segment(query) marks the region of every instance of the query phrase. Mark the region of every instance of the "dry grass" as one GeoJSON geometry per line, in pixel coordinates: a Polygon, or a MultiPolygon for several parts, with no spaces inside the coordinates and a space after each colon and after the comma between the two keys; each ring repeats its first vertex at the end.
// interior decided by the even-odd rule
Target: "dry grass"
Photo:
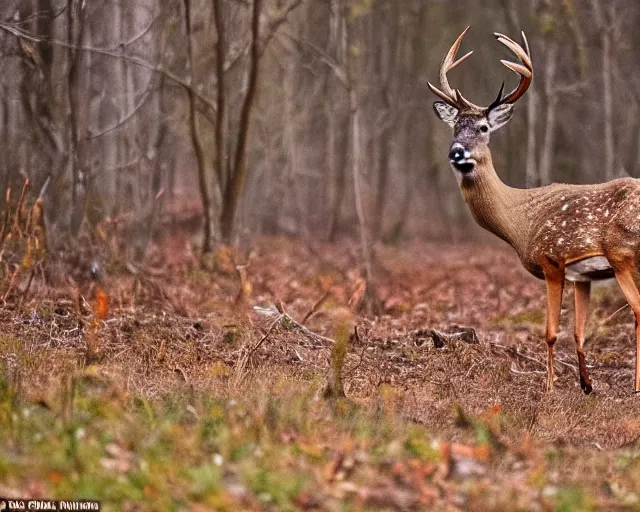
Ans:
{"type": "Polygon", "coordinates": [[[348,401],[326,402],[320,398],[327,378],[334,338],[341,328],[340,312],[360,283],[355,250],[347,241],[339,247],[316,243],[307,246],[287,239],[266,239],[245,255],[223,250],[199,267],[188,257],[167,261],[161,246],[151,255],[148,268],[134,273],[112,270],[101,284],[109,298],[108,316],[97,319],[96,290],[89,280],[69,290],[34,283],[34,295],[18,308],[1,310],[0,360],[4,376],[0,423],[0,493],[101,497],[112,510],[225,509],[388,509],[541,510],[640,509],[640,400],[633,394],[633,322],[627,309],[611,317],[622,303],[615,289],[597,289],[586,350],[596,393],[584,397],[578,383],[570,316],[565,310],[559,342],[556,391],[549,396],[543,392],[545,347],[541,337],[545,295],[542,285],[525,274],[510,251],[497,247],[426,245],[378,249],[378,293],[384,312],[380,317],[357,317],[358,337],[352,337],[344,362],[343,383],[348,401]],[[454,333],[460,325],[475,328],[480,342],[450,341],[438,350],[424,333],[425,328],[454,333]],[[252,311],[252,306],[270,307],[278,302],[280,320],[252,311]],[[56,464],[45,459],[41,440],[46,439],[56,464]],[[90,469],[96,464],[106,471],[104,479],[90,469]],[[304,317],[311,334],[295,324],[304,317]],[[243,265],[242,281],[235,267],[243,265]]]}

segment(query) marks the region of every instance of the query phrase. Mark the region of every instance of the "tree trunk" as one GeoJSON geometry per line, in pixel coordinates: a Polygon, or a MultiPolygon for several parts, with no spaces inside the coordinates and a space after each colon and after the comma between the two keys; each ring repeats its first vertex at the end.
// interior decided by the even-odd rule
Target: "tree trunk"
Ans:
{"type": "MultiPolygon", "coordinates": [[[[361,175],[362,160],[363,156],[361,147],[360,118],[359,102],[356,83],[352,71],[352,66],[347,55],[346,64],[349,104],[349,137],[351,149],[350,154],[350,159],[354,191],[355,208],[358,219],[362,259],[367,287],[368,307],[372,310],[372,300],[375,295],[373,291],[372,247],[367,226],[362,188],[361,175]]],[[[346,22],[343,36],[345,48],[350,48],[350,28],[346,22]]],[[[346,10],[342,10],[343,16],[347,15],[346,10]]]]}
{"type": "Polygon", "coordinates": [[[526,187],[531,188],[539,186],[540,182],[540,176],[539,176],[536,162],[537,148],[536,136],[537,124],[538,93],[533,89],[529,89],[527,99],[527,143],[526,164],[525,171],[526,187]]]}
{"type": "Polygon", "coordinates": [[[554,88],[557,61],[558,45],[556,41],[551,39],[547,47],[546,77],[545,78],[544,91],[546,102],[546,119],[544,131],[543,144],[541,151],[540,165],[539,169],[540,179],[542,186],[552,182],[551,170],[553,159],[553,152],[555,141],[556,116],[558,96],[554,88]]]}
{"type": "Polygon", "coordinates": [[[251,23],[252,27],[252,35],[249,67],[248,71],[247,90],[241,109],[238,138],[233,166],[233,172],[224,190],[223,207],[221,218],[222,239],[227,243],[231,242],[234,232],[236,216],[244,190],[246,175],[246,155],[248,136],[250,127],[251,113],[253,107],[257,85],[259,66],[260,44],[259,35],[261,8],[261,0],[253,0],[253,7],[251,23]]]}
{"type": "MultiPolygon", "coordinates": [[[[337,237],[345,194],[346,182],[346,162],[344,157],[347,150],[341,142],[346,139],[342,135],[346,130],[341,114],[344,110],[340,108],[343,104],[344,86],[332,72],[329,77],[329,94],[330,100],[327,104],[328,126],[328,133],[327,158],[330,175],[334,181],[334,185],[330,203],[330,218],[328,234],[328,240],[334,242],[337,237]]],[[[328,52],[339,66],[346,66],[346,60],[347,50],[344,46],[345,42],[344,36],[346,20],[343,14],[343,0],[331,0],[330,8],[328,52]]]]}
{"type": "Polygon", "coordinates": [[[603,93],[604,125],[604,151],[605,177],[607,181],[614,179],[615,175],[615,148],[613,128],[613,98],[612,85],[611,62],[611,32],[605,21],[602,31],[602,56],[603,60],[602,65],[603,93]]]}
{"type": "Polygon", "coordinates": [[[386,202],[388,186],[389,166],[389,153],[390,135],[389,130],[385,128],[378,139],[378,162],[379,176],[375,202],[375,208],[372,229],[372,236],[375,241],[381,239],[384,222],[384,214],[386,202]]]}
{"type": "Polygon", "coordinates": [[[193,54],[192,25],[190,0],[184,0],[185,16],[186,39],[191,87],[187,89],[189,104],[189,122],[190,134],[196,156],[199,187],[203,209],[204,221],[203,243],[202,248],[204,254],[212,251],[216,242],[216,212],[212,197],[212,187],[208,178],[207,162],[198,123],[197,112],[197,99],[193,90],[196,85],[193,54]]]}
{"type": "Polygon", "coordinates": [[[223,6],[221,0],[214,0],[213,4],[214,8],[214,17],[216,29],[216,113],[215,139],[214,168],[217,175],[219,190],[224,190],[228,181],[229,173],[229,164],[227,156],[227,148],[228,132],[227,127],[225,77],[224,65],[226,57],[226,49],[225,40],[226,36],[224,24],[223,6]]]}
{"type": "Polygon", "coordinates": [[[349,91],[350,105],[350,116],[351,166],[354,188],[356,215],[358,219],[361,248],[365,273],[365,278],[367,282],[367,288],[370,292],[373,283],[372,260],[372,248],[368,234],[362,191],[361,176],[361,162],[362,160],[359,119],[358,97],[355,88],[352,83],[349,91]]]}
{"type": "MultiPolygon", "coordinates": [[[[69,66],[67,78],[68,110],[68,164],[71,177],[71,204],[70,233],[77,236],[85,214],[85,199],[86,193],[83,173],[80,167],[79,148],[79,135],[80,115],[79,111],[80,79],[79,58],[78,51],[73,48],[80,45],[84,38],[84,25],[80,3],[74,0],[68,0],[67,11],[68,40],[71,46],[68,51],[69,66]]],[[[90,73],[90,65],[86,71],[90,73]]]]}

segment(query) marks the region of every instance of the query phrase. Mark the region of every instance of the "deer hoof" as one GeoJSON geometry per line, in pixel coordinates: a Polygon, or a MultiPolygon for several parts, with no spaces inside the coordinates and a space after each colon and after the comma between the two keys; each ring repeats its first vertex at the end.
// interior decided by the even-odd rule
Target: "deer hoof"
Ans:
{"type": "Polygon", "coordinates": [[[581,376],[580,381],[581,388],[584,394],[589,395],[593,390],[591,383],[585,381],[581,376]]]}

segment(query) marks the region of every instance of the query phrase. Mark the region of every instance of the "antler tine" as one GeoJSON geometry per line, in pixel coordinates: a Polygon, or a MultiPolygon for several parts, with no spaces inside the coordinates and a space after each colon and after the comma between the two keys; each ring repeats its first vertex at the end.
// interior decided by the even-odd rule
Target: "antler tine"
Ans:
{"type": "Polygon", "coordinates": [[[462,95],[459,89],[455,89],[455,92],[458,103],[467,108],[474,110],[482,111],[483,107],[477,105],[471,102],[462,96],[462,95]]]}
{"type": "Polygon", "coordinates": [[[455,99],[449,96],[429,82],[427,82],[427,84],[431,91],[447,103],[453,106],[456,106],[456,102],[455,99]]]}
{"type": "Polygon", "coordinates": [[[528,41],[524,32],[525,31],[521,31],[521,36],[523,40],[524,45],[524,49],[526,53],[530,60],[530,55],[531,55],[529,46],[528,41]]]}
{"type": "Polygon", "coordinates": [[[486,110],[490,110],[496,106],[501,104],[502,102],[502,96],[505,84],[505,82],[503,81],[500,88],[497,96],[495,100],[488,106],[486,110]]]}
{"type": "Polygon", "coordinates": [[[499,33],[494,33],[495,37],[508,48],[520,59],[521,63],[500,60],[506,67],[520,75],[520,83],[514,90],[502,99],[500,97],[503,89],[501,88],[498,98],[487,108],[476,105],[463,97],[459,89],[453,89],[448,82],[447,73],[470,57],[473,52],[469,52],[462,57],[456,60],[456,56],[463,38],[471,27],[467,26],[454,42],[445,56],[440,67],[441,90],[428,82],[430,90],[447,103],[459,109],[463,108],[480,111],[486,110],[503,103],[514,103],[526,92],[533,78],[533,69],[528,42],[523,31],[522,36],[524,48],[507,36],[499,33]]]}
{"type": "Polygon", "coordinates": [[[520,75],[520,83],[516,88],[503,99],[501,103],[515,103],[527,90],[533,78],[533,68],[530,56],[529,46],[524,32],[522,32],[523,42],[525,49],[520,45],[507,36],[499,33],[494,33],[497,40],[508,48],[521,60],[522,64],[512,62],[505,60],[500,61],[509,69],[520,75]]]}
{"type": "Polygon", "coordinates": [[[444,93],[454,100],[456,98],[455,93],[449,84],[447,77],[447,73],[456,66],[468,58],[473,53],[471,52],[467,53],[466,55],[456,61],[455,59],[463,38],[470,28],[470,26],[467,26],[454,42],[445,56],[441,64],[439,75],[442,89],[444,93]]]}
{"type": "Polygon", "coordinates": [[[461,44],[463,38],[471,26],[467,26],[454,42],[442,61],[440,68],[440,80],[442,89],[438,89],[429,82],[428,85],[432,92],[451,105],[460,108],[482,109],[465,99],[458,89],[453,89],[448,82],[447,73],[470,57],[473,52],[472,50],[460,58],[456,60],[456,56],[461,44]]]}

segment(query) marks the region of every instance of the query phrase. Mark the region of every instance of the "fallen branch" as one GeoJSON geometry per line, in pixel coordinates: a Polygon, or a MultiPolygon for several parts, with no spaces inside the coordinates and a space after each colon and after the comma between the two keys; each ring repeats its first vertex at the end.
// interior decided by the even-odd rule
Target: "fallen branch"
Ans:
{"type": "Polygon", "coordinates": [[[463,328],[459,327],[459,332],[446,333],[433,329],[421,329],[415,333],[415,337],[427,337],[432,339],[435,348],[442,348],[447,343],[455,341],[462,341],[469,344],[478,344],[479,340],[475,329],[471,328],[463,328]]]}
{"type": "Polygon", "coordinates": [[[601,327],[605,325],[621,312],[625,309],[629,307],[629,303],[625,303],[624,305],[619,308],[611,314],[604,319],[599,322],[598,327],[601,327]]]}
{"type": "Polygon", "coordinates": [[[305,323],[309,318],[315,314],[326,301],[330,295],[330,291],[327,291],[312,307],[303,318],[301,323],[305,323]]]}
{"type": "Polygon", "coordinates": [[[288,314],[284,312],[284,316],[289,322],[300,330],[310,338],[328,342],[334,344],[335,344],[335,340],[321,335],[314,332],[302,324],[298,322],[294,319],[288,314]]]}
{"type": "Polygon", "coordinates": [[[283,319],[285,315],[281,314],[272,322],[267,331],[257,343],[249,350],[247,354],[248,359],[264,342],[268,338],[270,334],[279,322],[283,319]]]}
{"type": "Polygon", "coordinates": [[[329,342],[335,346],[335,340],[318,334],[312,331],[289,315],[286,311],[282,302],[277,300],[277,308],[272,307],[264,308],[256,306],[252,309],[263,316],[275,316],[264,335],[251,347],[247,349],[245,345],[241,350],[241,354],[234,368],[234,382],[237,386],[244,378],[246,368],[252,356],[264,343],[276,327],[285,320],[291,325],[297,328],[310,338],[329,342]]]}
{"type": "Polygon", "coordinates": [[[270,307],[266,308],[258,306],[253,307],[254,311],[263,316],[271,316],[278,315],[282,316],[278,320],[286,319],[289,323],[301,331],[310,338],[335,344],[335,340],[331,338],[323,336],[311,330],[300,322],[296,320],[288,313],[286,311],[282,302],[278,300],[275,307],[270,307]]]}

